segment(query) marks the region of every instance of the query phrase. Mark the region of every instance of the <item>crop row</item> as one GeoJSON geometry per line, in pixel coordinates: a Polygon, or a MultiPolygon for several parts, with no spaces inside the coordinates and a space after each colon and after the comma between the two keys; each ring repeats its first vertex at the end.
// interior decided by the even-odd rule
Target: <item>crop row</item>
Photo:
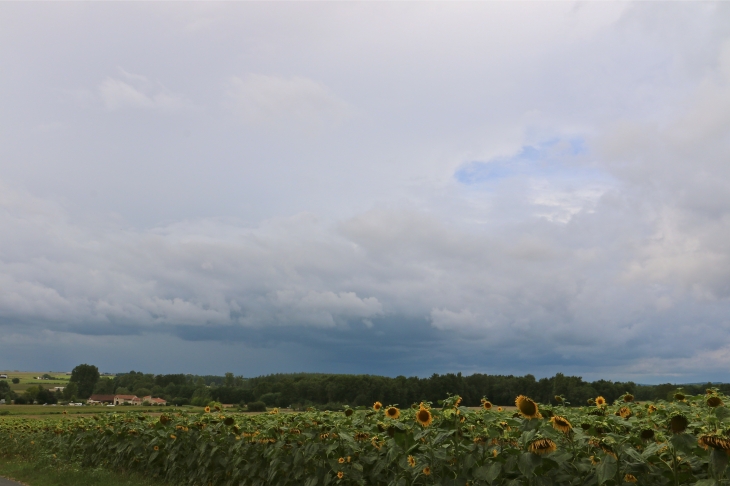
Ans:
{"type": "Polygon", "coordinates": [[[498,411],[485,399],[481,410],[461,407],[459,397],[450,397],[437,408],[426,402],[405,409],[377,404],[370,411],[271,413],[256,415],[228,414],[216,409],[201,414],[169,413],[156,417],[136,412],[81,418],[41,419],[1,419],[0,424],[0,454],[45,454],[60,461],[75,460],[85,465],[137,470],[174,484],[205,485],[419,485],[423,484],[496,485],[616,485],[636,483],[643,485],[727,485],[730,410],[723,405],[724,397],[711,389],[706,396],[678,397],[675,401],[637,404],[629,394],[610,406],[599,396],[592,407],[542,407],[526,397],[517,397],[518,412],[498,411]]]}

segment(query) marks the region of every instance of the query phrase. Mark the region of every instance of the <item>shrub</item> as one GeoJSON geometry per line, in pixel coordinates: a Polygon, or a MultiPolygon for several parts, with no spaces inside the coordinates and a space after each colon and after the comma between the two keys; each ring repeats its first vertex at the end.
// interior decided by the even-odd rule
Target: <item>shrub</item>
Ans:
{"type": "Polygon", "coordinates": [[[277,392],[278,393],[268,393],[264,394],[259,397],[259,401],[264,402],[268,407],[273,407],[281,404],[278,403],[281,393],[277,392]]]}
{"type": "Polygon", "coordinates": [[[255,401],[257,402],[252,402],[247,405],[247,411],[252,412],[266,412],[267,408],[265,403],[261,401],[255,401]]]}
{"type": "Polygon", "coordinates": [[[15,377],[16,378],[12,378],[12,380],[11,380],[13,384],[19,384],[20,380],[19,378],[15,377]]]}

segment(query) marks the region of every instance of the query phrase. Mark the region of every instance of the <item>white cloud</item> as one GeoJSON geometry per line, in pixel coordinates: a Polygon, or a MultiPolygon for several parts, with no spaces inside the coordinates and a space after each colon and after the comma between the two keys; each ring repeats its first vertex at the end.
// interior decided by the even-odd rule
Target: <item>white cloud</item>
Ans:
{"type": "Polygon", "coordinates": [[[352,109],[348,103],[340,98],[324,85],[306,77],[296,76],[288,78],[277,76],[257,74],[250,74],[242,78],[232,76],[228,81],[227,93],[229,105],[249,125],[293,125],[305,128],[314,126],[316,128],[341,122],[352,113],[352,109]]]}
{"type": "Polygon", "coordinates": [[[108,76],[98,87],[99,97],[106,108],[111,111],[130,109],[157,110],[167,112],[175,112],[192,106],[185,98],[171,92],[159,83],[152,83],[145,76],[129,73],[119,67],[120,74],[127,80],[125,81],[108,76]]]}

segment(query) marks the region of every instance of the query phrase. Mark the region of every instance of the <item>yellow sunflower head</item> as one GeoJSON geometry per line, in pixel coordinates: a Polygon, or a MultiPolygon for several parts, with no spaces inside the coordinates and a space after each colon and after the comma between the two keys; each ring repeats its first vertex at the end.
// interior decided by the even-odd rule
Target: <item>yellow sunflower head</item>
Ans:
{"type": "Polygon", "coordinates": [[[342,471],[338,471],[337,475],[338,479],[342,479],[344,476],[344,472],[342,471]]]}
{"type": "Polygon", "coordinates": [[[423,471],[422,471],[425,476],[429,476],[431,473],[430,467],[427,466],[423,468],[423,471]]]}
{"type": "Polygon", "coordinates": [[[618,415],[625,419],[628,419],[632,414],[631,408],[623,406],[625,407],[621,407],[618,411],[618,415]]]}
{"type": "Polygon", "coordinates": [[[563,397],[559,395],[555,395],[554,397],[555,401],[559,404],[563,403],[563,397]]]}
{"type": "Polygon", "coordinates": [[[482,401],[482,406],[484,410],[489,410],[493,407],[492,403],[487,400],[486,399],[483,403],[482,401]]]}
{"type": "Polygon", "coordinates": [[[567,434],[572,430],[572,426],[568,419],[564,417],[555,415],[550,420],[554,429],[567,434]]]}
{"type": "Polygon", "coordinates": [[[633,402],[635,398],[634,395],[630,394],[631,393],[627,393],[622,397],[624,402],[628,403],[633,402]]]}
{"type": "Polygon", "coordinates": [[[730,439],[716,435],[712,434],[704,434],[699,437],[698,442],[699,445],[706,450],[710,449],[710,448],[719,450],[728,451],[730,450],[730,439]]]}
{"type": "Polygon", "coordinates": [[[399,409],[393,406],[391,406],[387,408],[385,413],[388,418],[395,419],[399,418],[400,414],[400,413],[399,409]]]}
{"type": "Polygon", "coordinates": [[[154,446],[154,450],[157,451],[159,451],[159,446],[154,446]]]}
{"type": "Polygon", "coordinates": [[[211,408],[208,406],[206,406],[204,410],[206,412],[204,413],[209,413],[211,412],[211,408]]]}
{"type": "Polygon", "coordinates": [[[423,408],[416,412],[416,420],[421,426],[425,427],[429,426],[432,422],[433,418],[431,412],[427,409],[423,408]]]}
{"type": "Polygon", "coordinates": [[[416,465],[416,459],[411,455],[409,455],[407,459],[408,463],[410,467],[415,467],[416,465]]]}
{"type": "Polygon", "coordinates": [[[503,410],[503,406],[502,408],[501,406],[497,408],[498,413],[499,412],[503,412],[504,408],[503,410]]]}
{"type": "Polygon", "coordinates": [[[634,475],[627,473],[624,477],[624,482],[631,483],[637,483],[638,480],[637,479],[634,475]]]}
{"type": "Polygon", "coordinates": [[[602,407],[606,405],[606,401],[604,397],[600,396],[598,396],[595,400],[595,405],[598,407],[602,407]]]}
{"type": "Polygon", "coordinates": [[[521,414],[526,418],[535,418],[539,417],[538,406],[536,402],[529,398],[523,395],[521,395],[516,398],[516,405],[521,414]]]}
{"type": "Polygon", "coordinates": [[[553,452],[557,449],[556,443],[550,439],[544,438],[539,438],[532,441],[529,446],[528,450],[534,454],[541,455],[547,454],[553,452]]]}
{"type": "Polygon", "coordinates": [[[381,410],[382,406],[382,403],[378,401],[376,401],[373,406],[373,408],[376,412],[377,411],[381,410]]]}

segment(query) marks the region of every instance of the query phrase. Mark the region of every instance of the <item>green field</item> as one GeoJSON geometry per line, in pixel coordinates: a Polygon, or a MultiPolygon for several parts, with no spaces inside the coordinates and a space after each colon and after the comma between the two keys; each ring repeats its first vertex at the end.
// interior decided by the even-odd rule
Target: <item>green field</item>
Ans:
{"type": "Polygon", "coordinates": [[[460,398],[453,395],[436,406],[423,402],[404,409],[376,404],[372,409],[319,412],[244,414],[225,409],[193,412],[165,409],[162,415],[143,414],[135,407],[118,408],[125,413],[101,413],[86,417],[0,418],[0,454],[45,455],[66,463],[78,463],[92,469],[102,467],[130,471],[179,485],[405,485],[494,485],[517,486],[580,485],[619,486],[634,484],[657,486],[717,486],[729,484],[730,410],[723,404],[729,399],[711,388],[706,395],[688,396],[678,393],[673,400],[637,403],[629,393],[610,405],[598,396],[593,406],[539,405],[523,395],[516,399],[517,411],[499,410],[486,401],[480,410],[460,406],[460,398]]]}
{"type": "Polygon", "coordinates": [[[70,379],[70,375],[65,375],[65,372],[28,372],[6,371],[0,371],[0,374],[7,374],[8,376],[7,381],[13,391],[20,393],[32,386],[42,385],[43,387],[48,389],[59,386],[66,386],[70,379]],[[54,379],[50,380],[39,380],[35,378],[45,374],[51,375],[54,379]],[[17,385],[12,382],[12,378],[19,378],[20,381],[17,385]]]}

